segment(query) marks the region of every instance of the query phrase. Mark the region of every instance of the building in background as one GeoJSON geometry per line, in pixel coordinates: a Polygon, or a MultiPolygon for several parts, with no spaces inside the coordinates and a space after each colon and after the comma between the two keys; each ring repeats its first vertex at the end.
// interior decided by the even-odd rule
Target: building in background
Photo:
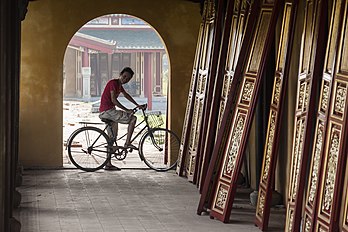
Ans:
{"type": "Polygon", "coordinates": [[[164,45],[154,29],[145,22],[137,18],[128,15],[116,14],[112,14],[97,18],[89,22],[78,31],[71,40],[65,52],[63,78],[64,79],[63,90],[65,98],[88,98],[100,96],[108,80],[118,76],[123,67],[128,66],[134,70],[135,74],[131,81],[125,86],[126,90],[133,96],[138,97],[146,97],[150,102],[153,96],[165,96],[167,88],[168,60],[164,45]]]}

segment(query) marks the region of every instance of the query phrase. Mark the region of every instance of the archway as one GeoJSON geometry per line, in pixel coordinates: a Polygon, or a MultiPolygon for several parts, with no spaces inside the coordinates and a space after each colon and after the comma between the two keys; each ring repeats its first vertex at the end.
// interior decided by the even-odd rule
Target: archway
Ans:
{"type": "MultiPolygon", "coordinates": [[[[148,103],[148,110],[161,112],[165,123],[167,108],[167,93],[170,67],[167,50],[162,39],[153,27],[139,18],[124,14],[109,14],[91,20],[79,29],[71,39],[66,49],[63,64],[63,142],[64,146],[63,161],[63,166],[71,166],[65,147],[69,135],[76,129],[82,126],[79,122],[100,122],[98,117],[100,96],[108,80],[117,78],[123,67],[129,66],[135,71],[135,75],[129,83],[124,86],[126,90],[139,103],[148,103]]],[[[138,167],[145,167],[136,154],[125,159],[118,166],[131,168],[138,167]]],[[[128,102],[121,96],[120,101],[128,108],[133,108],[132,104],[128,102]]],[[[119,134],[123,134],[127,126],[121,125],[119,134]]],[[[103,127],[103,124],[97,126],[103,127]]]]}
{"type": "Polygon", "coordinates": [[[116,11],[139,17],[150,23],[158,31],[165,42],[170,58],[170,88],[168,92],[171,97],[168,103],[168,126],[178,134],[181,134],[182,124],[184,116],[194,57],[199,26],[201,18],[199,12],[199,4],[192,4],[191,2],[178,0],[166,1],[155,0],[151,1],[86,1],[82,0],[70,1],[65,0],[59,1],[47,0],[49,1],[36,1],[31,4],[26,20],[22,22],[21,66],[19,155],[20,162],[27,167],[42,167],[46,168],[62,166],[63,138],[62,131],[63,117],[62,111],[63,105],[63,82],[62,75],[64,54],[68,43],[79,28],[87,22],[96,17],[112,13],[116,11]]]}

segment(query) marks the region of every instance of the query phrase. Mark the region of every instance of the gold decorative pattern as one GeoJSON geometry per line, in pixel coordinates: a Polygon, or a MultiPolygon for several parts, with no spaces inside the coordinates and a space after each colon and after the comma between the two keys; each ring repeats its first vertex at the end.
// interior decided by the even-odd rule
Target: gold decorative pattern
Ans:
{"type": "Polygon", "coordinates": [[[307,217],[306,216],[305,222],[305,226],[304,231],[307,232],[311,232],[312,224],[309,218],[307,217]]]}
{"type": "Polygon", "coordinates": [[[225,209],[223,208],[225,208],[228,192],[228,191],[225,186],[220,185],[219,188],[217,195],[217,197],[215,203],[215,208],[225,209]]]}
{"type": "Polygon", "coordinates": [[[288,221],[288,227],[287,225],[288,229],[288,232],[292,232],[293,230],[292,231],[293,221],[293,213],[294,213],[292,209],[289,209],[288,212],[288,217],[286,218],[290,219],[288,221]]]}
{"type": "Polygon", "coordinates": [[[302,110],[304,108],[305,94],[306,86],[306,82],[302,81],[300,81],[299,86],[298,93],[298,97],[297,108],[298,110],[302,110]]]}
{"type": "Polygon", "coordinates": [[[311,205],[314,202],[317,190],[317,186],[319,178],[319,173],[320,157],[322,149],[323,143],[323,133],[324,127],[323,122],[319,122],[318,124],[316,141],[315,146],[315,148],[313,162],[311,177],[309,182],[310,184],[310,188],[308,196],[308,201],[311,205]]]}
{"type": "Polygon", "coordinates": [[[242,102],[246,104],[249,104],[250,101],[253,93],[254,87],[254,82],[248,79],[246,79],[244,83],[242,92],[241,101],[242,102]]]}
{"type": "Polygon", "coordinates": [[[309,99],[311,90],[311,82],[309,81],[306,82],[306,87],[305,96],[303,110],[306,111],[309,103],[309,99]]]}
{"type": "Polygon", "coordinates": [[[207,13],[207,20],[213,20],[215,17],[215,1],[211,0],[208,0],[207,13]]]}
{"type": "Polygon", "coordinates": [[[265,196],[264,192],[260,190],[259,193],[258,205],[257,209],[257,213],[260,217],[264,217],[263,216],[265,205],[265,196]]]}
{"type": "Polygon", "coordinates": [[[347,95],[347,85],[346,83],[337,81],[335,84],[336,84],[335,88],[336,92],[335,91],[334,114],[335,116],[339,116],[341,119],[343,116],[346,103],[347,95]]]}
{"type": "Polygon", "coordinates": [[[326,172],[325,177],[325,182],[322,209],[323,211],[330,212],[331,210],[332,203],[336,178],[336,174],[338,162],[339,149],[340,143],[340,136],[339,131],[338,131],[333,128],[332,129],[332,133],[329,148],[329,152],[328,156],[326,172]]]}
{"type": "Polygon", "coordinates": [[[229,86],[229,77],[230,76],[226,75],[225,74],[224,79],[222,91],[222,97],[226,98],[228,94],[229,86]]]}
{"type": "Polygon", "coordinates": [[[228,150],[228,154],[226,157],[224,171],[223,170],[224,175],[232,176],[235,168],[236,160],[239,148],[241,144],[241,141],[245,124],[245,118],[242,114],[238,114],[234,127],[232,130],[232,136],[230,140],[230,144],[228,150]]]}
{"type": "MultiPolygon", "coordinates": [[[[193,114],[192,117],[192,123],[191,128],[196,128],[197,119],[198,115],[198,106],[197,108],[198,104],[197,101],[199,101],[197,98],[195,101],[193,114]]],[[[189,147],[192,147],[194,143],[195,137],[195,131],[192,131],[191,129],[189,143],[189,147]]]]}
{"type": "Polygon", "coordinates": [[[267,181],[267,180],[269,173],[270,164],[272,152],[273,148],[275,131],[276,123],[277,112],[273,110],[271,110],[269,120],[269,128],[270,126],[268,133],[267,142],[266,147],[267,145],[265,157],[264,166],[262,177],[262,181],[267,181]]]}
{"type": "Polygon", "coordinates": [[[321,97],[322,95],[321,104],[321,111],[323,111],[325,113],[328,107],[329,96],[330,92],[330,83],[327,81],[323,81],[322,90],[322,92],[321,97]]]}
{"type": "Polygon", "coordinates": [[[275,79],[274,84],[274,88],[273,86],[274,91],[273,94],[274,94],[272,99],[273,99],[272,103],[278,107],[279,102],[280,98],[280,94],[282,86],[282,83],[280,77],[276,76],[275,79]]]}
{"type": "Polygon", "coordinates": [[[296,197],[297,193],[297,189],[299,174],[301,161],[302,159],[302,153],[303,141],[305,125],[304,124],[304,120],[301,119],[297,121],[296,126],[296,135],[295,139],[294,152],[293,151],[294,157],[294,162],[292,166],[292,179],[290,193],[291,201],[294,201],[296,197]]]}

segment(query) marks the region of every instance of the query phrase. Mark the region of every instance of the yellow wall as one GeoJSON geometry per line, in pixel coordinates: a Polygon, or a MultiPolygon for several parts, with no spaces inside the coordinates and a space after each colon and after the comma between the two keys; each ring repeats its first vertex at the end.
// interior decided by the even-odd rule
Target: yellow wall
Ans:
{"type": "Polygon", "coordinates": [[[62,166],[62,126],[63,122],[62,103],[63,97],[62,88],[63,84],[62,71],[63,58],[67,44],[76,31],[89,20],[104,15],[114,13],[129,14],[143,19],[155,28],[162,38],[167,48],[171,65],[170,110],[170,126],[180,136],[186,105],[187,97],[200,21],[199,4],[181,0],[129,0],[125,1],[111,0],[40,0],[30,2],[26,18],[22,25],[21,87],[20,92],[20,138],[19,151],[20,161],[24,166],[37,167],[57,167],[62,166]]]}

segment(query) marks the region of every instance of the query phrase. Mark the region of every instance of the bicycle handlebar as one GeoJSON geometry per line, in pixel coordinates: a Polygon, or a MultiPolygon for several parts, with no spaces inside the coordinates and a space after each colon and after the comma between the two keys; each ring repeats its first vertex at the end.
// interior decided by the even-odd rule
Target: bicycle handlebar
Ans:
{"type": "Polygon", "coordinates": [[[147,107],[147,104],[142,104],[144,105],[139,105],[132,109],[133,113],[133,114],[140,110],[140,108],[143,112],[143,114],[147,107]],[[140,107],[145,106],[145,108],[144,109],[140,107]]]}

